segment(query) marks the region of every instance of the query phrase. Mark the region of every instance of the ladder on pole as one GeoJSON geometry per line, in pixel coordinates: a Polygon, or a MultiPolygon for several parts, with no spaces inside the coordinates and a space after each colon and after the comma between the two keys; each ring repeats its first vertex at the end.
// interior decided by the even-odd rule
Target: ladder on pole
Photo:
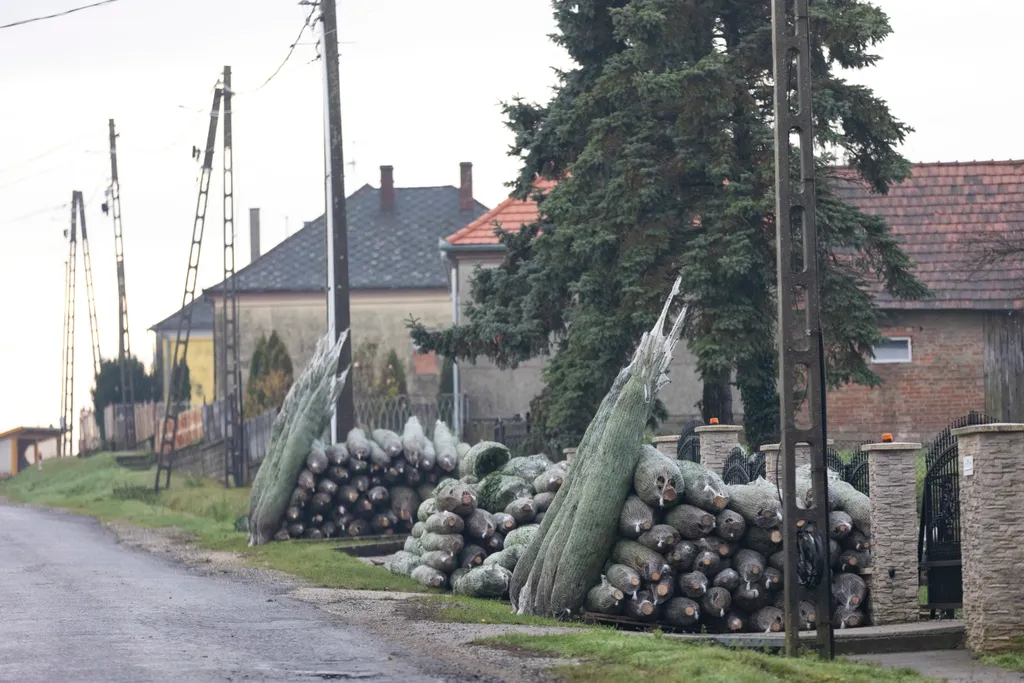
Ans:
{"type": "Polygon", "coordinates": [[[223,232],[224,246],[223,256],[224,284],[223,315],[223,333],[225,353],[224,398],[225,485],[230,486],[233,478],[235,486],[244,486],[246,475],[243,451],[241,377],[239,365],[239,344],[237,288],[235,277],[235,229],[234,225],[231,87],[231,66],[225,66],[223,76],[223,232]]]}
{"type": "Polygon", "coordinates": [[[109,191],[109,208],[113,222],[116,266],[119,302],[118,312],[119,328],[118,358],[120,373],[120,379],[122,414],[125,421],[124,447],[129,450],[136,447],[136,431],[134,411],[134,377],[128,364],[131,358],[130,338],[129,334],[124,262],[123,237],[118,170],[116,152],[116,140],[117,136],[114,119],[109,119],[109,139],[111,170],[111,183],[109,191]]]}
{"type": "Polygon", "coordinates": [[[74,344],[76,299],[77,203],[73,192],[71,208],[71,219],[70,230],[64,234],[69,238],[69,247],[66,274],[65,300],[64,342],[62,377],[62,399],[61,434],[58,453],[59,457],[69,457],[74,455],[73,424],[74,420],[74,344]]]}
{"type": "Polygon", "coordinates": [[[73,191],[73,204],[77,204],[79,225],[81,233],[82,256],[84,270],[90,329],[91,346],[94,378],[100,374],[101,366],[101,358],[97,314],[92,271],[90,250],[87,233],[83,195],[81,191],[73,191]]]}
{"type": "Polygon", "coordinates": [[[197,203],[184,290],[173,353],[170,360],[171,374],[165,404],[165,414],[161,430],[159,449],[157,453],[157,468],[154,489],[159,492],[161,474],[165,474],[164,488],[169,487],[178,430],[180,407],[174,399],[183,380],[183,367],[186,361],[192,318],[192,304],[195,298],[195,291],[211,175],[218,120],[223,92],[219,85],[214,92],[208,134],[200,177],[197,203]]]}

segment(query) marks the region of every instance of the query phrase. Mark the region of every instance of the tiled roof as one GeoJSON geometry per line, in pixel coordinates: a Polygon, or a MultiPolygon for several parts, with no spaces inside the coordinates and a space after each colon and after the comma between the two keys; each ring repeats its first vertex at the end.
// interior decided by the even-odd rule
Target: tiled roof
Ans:
{"type": "MultiPolygon", "coordinates": [[[[915,164],[910,179],[891,187],[887,195],[873,194],[865,183],[854,180],[849,169],[837,169],[839,175],[848,178],[838,183],[838,192],[848,202],[866,213],[884,218],[916,265],[916,275],[932,292],[932,298],[918,301],[895,300],[880,289],[873,292],[880,306],[886,309],[978,309],[995,310],[1024,308],[1024,260],[1008,260],[979,269],[979,245],[992,244],[994,234],[1024,243],[1024,161],[990,161],[980,162],[915,164]]],[[[537,217],[536,203],[510,199],[447,238],[452,248],[475,246],[500,246],[494,231],[495,221],[511,231],[537,217]]],[[[554,183],[548,182],[543,187],[548,190],[554,183]]]]}
{"type": "Polygon", "coordinates": [[[993,243],[993,235],[1024,239],[1024,161],[988,161],[982,162],[914,164],[911,178],[891,187],[887,195],[872,194],[863,182],[839,181],[838,191],[847,202],[872,215],[883,217],[896,235],[903,241],[903,247],[916,265],[916,275],[932,292],[932,298],[919,301],[898,301],[880,291],[874,292],[881,307],[889,309],[1021,309],[1024,292],[1024,264],[1017,260],[1004,261],[984,268],[979,267],[980,252],[993,243]]]}
{"type": "MultiPolygon", "coordinates": [[[[187,307],[192,309],[191,331],[212,331],[214,327],[214,321],[215,315],[213,302],[200,295],[187,307]]],[[[177,332],[178,322],[181,312],[186,309],[182,309],[148,329],[157,333],[166,331],[177,332]]]]}
{"type": "MultiPolygon", "coordinates": [[[[524,201],[509,197],[493,209],[446,238],[446,242],[453,247],[499,245],[499,241],[495,233],[496,223],[509,232],[536,220],[538,213],[537,203],[530,199],[524,201]]],[[[554,187],[555,181],[539,180],[534,184],[537,190],[545,192],[554,187]]]]}
{"type": "MultiPolygon", "coordinates": [[[[365,185],[347,198],[349,265],[349,285],[355,290],[446,288],[448,275],[438,252],[438,242],[454,230],[486,212],[488,208],[475,201],[471,210],[460,210],[459,189],[453,186],[413,188],[395,188],[395,209],[387,214],[380,210],[380,189],[365,185]]],[[[326,290],[326,256],[325,221],[322,215],[236,273],[238,291],[243,293],[272,292],[316,292],[326,290]]],[[[208,294],[220,294],[223,282],[205,290],[208,294]]]]}

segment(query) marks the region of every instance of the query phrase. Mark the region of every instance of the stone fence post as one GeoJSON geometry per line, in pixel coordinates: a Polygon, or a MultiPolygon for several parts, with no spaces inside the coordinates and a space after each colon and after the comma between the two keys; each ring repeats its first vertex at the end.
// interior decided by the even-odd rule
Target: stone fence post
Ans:
{"type": "Polygon", "coordinates": [[[869,616],[871,625],[880,625],[919,621],[919,580],[917,554],[918,522],[916,499],[916,457],[921,448],[921,443],[884,442],[864,445],[861,450],[867,454],[871,512],[871,574],[865,577],[869,590],[869,616]]]}
{"type": "Polygon", "coordinates": [[[700,456],[701,464],[707,468],[721,475],[727,458],[735,447],[739,446],[739,438],[743,431],[743,427],[738,425],[729,425],[713,424],[699,427],[695,429],[700,441],[700,456]]]}
{"type": "MultiPolygon", "coordinates": [[[[780,444],[776,443],[763,445],[760,450],[765,454],[765,469],[767,481],[781,485],[782,481],[781,473],[783,466],[782,458],[779,454],[780,448],[780,444]]],[[[795,466],[798,468],[803,465],[810,463],[810,446],[807,442],[796,443],[795,450],[795,466]]]]}
{"type": "Polygon", "coordinates": [[[653,446],[662,454],[672,459],[677,459],[679,435],[670,435],[666,436],[661,436],[653,438],[653,446]]]}
{"type": "Polygon", "coordinates": [[[960,530],[963,578],[963,607],[966,626],[966,645],[972,652],[993,652],[1012,646],[1024,633],[1024,593],[1019,582],[1019,569],[1024,563],[1024,545],[1019,541],[1024,533],[1024,494],[1020,483],[1024,464],[1024,424],[1001,423],[969,426],[951,430],[958,441],[960,496],[960,530]]]}

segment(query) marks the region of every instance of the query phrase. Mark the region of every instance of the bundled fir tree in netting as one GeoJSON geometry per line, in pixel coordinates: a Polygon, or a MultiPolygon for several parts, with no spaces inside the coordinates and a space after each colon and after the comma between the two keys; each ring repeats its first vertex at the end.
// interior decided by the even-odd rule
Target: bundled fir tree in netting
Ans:
{"type": "MultiPolygon", "coordinates": [[[[507,254],[499,267],[482,269],[472,276],[466,324],[435,332],[411,320],[412,337],[420,346],[463,361],[485,356],[504,369],[548,353],[544,390],[531,407],[537,437],[575,446],[641,332],[654,323],[662,294],[678,272],[691,307],[684,334],[703,380],[719,387],[735,372],[750,438],[766,439],[778,402],[772,374],[764,366],[775,341],[775,253],[772,47],[769,0],[685,2],[674,0],[554,0],[558,42],[576,63],[562,74],[553,99],[544,106],[516,100],[504,107],[516,139],[511,152],[524,161],[514,194],[538,199],[539,221],[499,235],[507,254]]],[[[873,345],[882,341],[878,308],[868,290],[877,287],[895,299],[919,298],[928,292],[912,273],[911,262],[881,217],[869,216],[842,202],[842,177],[855,175],[878,193],[909,175],[910,164],[896,149],[909,131],[869,89],[846,82],[840,70],[870,67],[879,59],[871,50],[891,32],[886,14],[864,0],[821,0],[809,8],[817,150],[817,220],[822,268],[822,309],[830,385],[880,382],[865,361],[873,345]]]]}

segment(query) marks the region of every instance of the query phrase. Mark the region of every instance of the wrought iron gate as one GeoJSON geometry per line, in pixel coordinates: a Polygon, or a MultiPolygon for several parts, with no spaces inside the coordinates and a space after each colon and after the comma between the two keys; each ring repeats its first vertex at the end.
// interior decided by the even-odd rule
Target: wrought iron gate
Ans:
{"type": "Polygon", "coordinates": [[[973,411],[946,427],[933,441],[925,453],[925,470],[920,511],[918,558],[922,584],[927,586],[927,599],[924,605],[934,618],[939,611],[952,618],[954,610],[962,607],[963,594],[960,521],[958,441],[950,432],[959,427],[991,423],[996,421],[978,412],[973,411]]]}
{"type": "Polygon", "coordinates": [[[680,460],[686,460],[691,462],[700,463],[700,442],[699,435],[694,431],[698,427],[704,426],[704,422],[700,418],[689,422],[684,425],[681,431],[679,440],[677,444],[677,458],[680,460]]]}

